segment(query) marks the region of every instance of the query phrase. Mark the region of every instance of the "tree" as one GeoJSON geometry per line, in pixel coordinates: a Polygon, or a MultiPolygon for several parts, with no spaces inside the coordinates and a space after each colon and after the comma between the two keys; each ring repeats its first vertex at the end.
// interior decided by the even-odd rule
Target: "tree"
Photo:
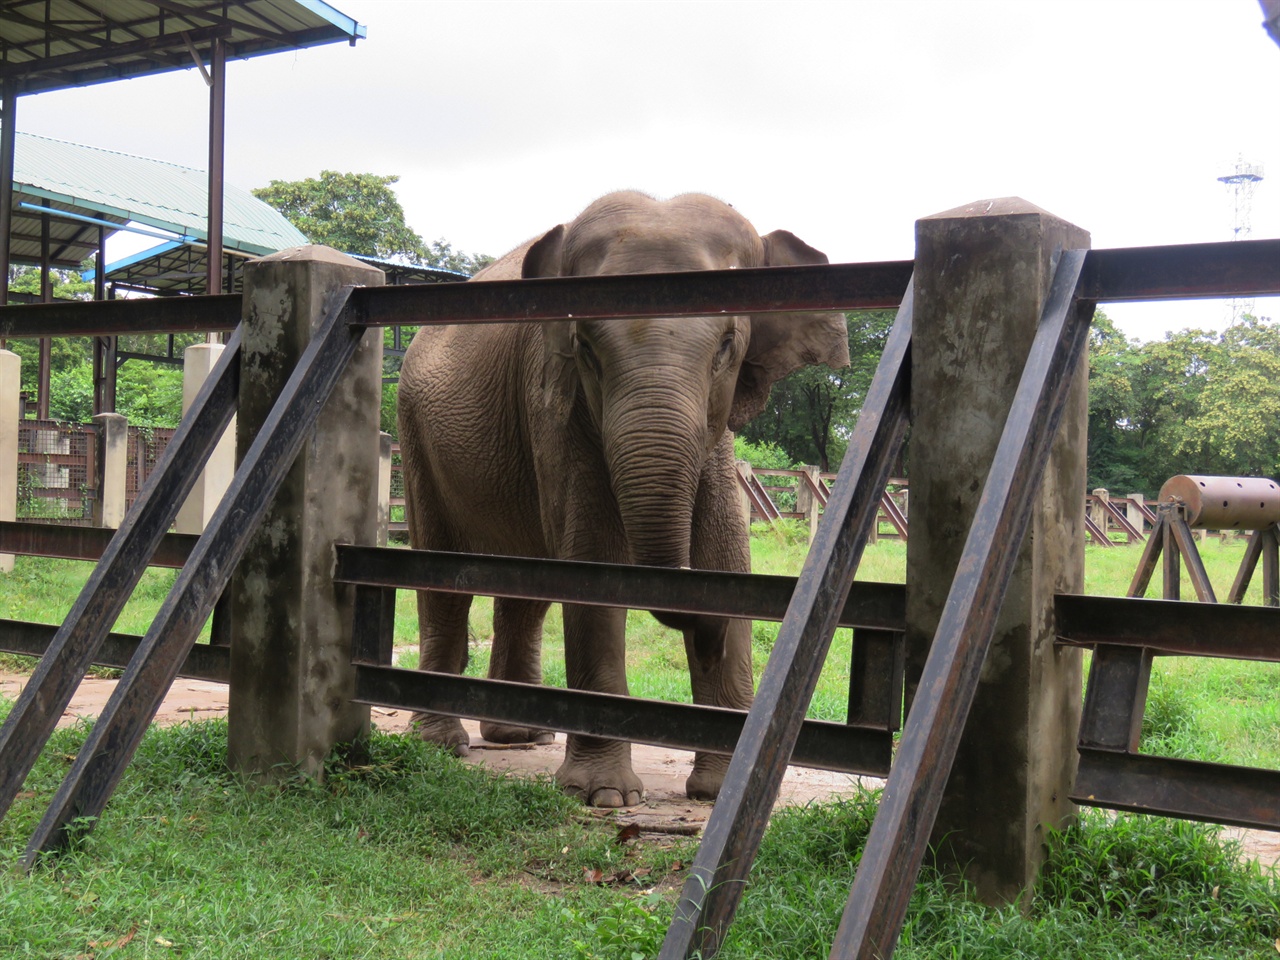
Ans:
{"type": "Polygon", "coordinates": [[[1178,453],[1195,456],[1204,465],[1197,471],[1235,475],[1275,477],[1280,474],[1280,326],[1248,315],[1222,332],[1209,356],[1207,371],[1195,411],[1179,436],[1178,453]]]}
{"type": "Polygon", "coordinates": [[[472,275],[493,258],[483,255],[471,255],[455,250],[443,238],[428,244],[406,224],[404,212],[391,186],[399,181],[398,175],[357,174],[324,170],[318,179],[291,181],[272,180],[268,186],[254,189],[253,194],[279,211],[312,242],[330,246],[347,253],[433,266],[472,275]]]}
{"type": "MultiPolygon", "coordinates": [[[[86,337],[52,337],[50,343],[50,376],[67,372],[90,357],[90,339],[86,337]]],[[[20,357],[20,389],[34,397],[37,387],[39,360],[39,341],[35,339],[10,339],[7,347],[20,357]]],[[[92,298],[93,283],[82,280],[78,272],[54,268],[50,271],[54,300],[87,300],[92,298]]],[[[40,271],[38,267],[11,267],[9,281],[11,291],[39,297],[40,293],[40,271]]]]}
{"type": "Polygon", "coordinates": [[[816,464],[824,471],[838,469],[885,344],[894,316],[893,311],[857,311],[846,314],[851,365],[836,371],[821,365],[805,367],[774,384],[766,409],[742,429],[741,435],[753,444],[776,444],[795,462],[816,464]]]}
{"type": "Polygon", "coordinates": [[[1179,474],[1276,476],[1280,467],[1280,324],[1248,316],[1220,333],[1195,329],[1167,333],[1163,340],[1147,343],[1125,340],[1103,314],[1097,314],[1091,334],[1089,422],[1089,484],[1123,492],[1142,491],[1153,496],[1168,477],[1179,474]]]}

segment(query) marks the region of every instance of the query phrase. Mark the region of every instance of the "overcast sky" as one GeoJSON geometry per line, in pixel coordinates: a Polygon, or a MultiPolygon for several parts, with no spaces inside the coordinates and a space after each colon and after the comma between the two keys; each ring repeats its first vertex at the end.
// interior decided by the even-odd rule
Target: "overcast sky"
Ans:
{"type": "MultiPolygon", "coordinates": [[[[463,250],[498,254],[562,221],[610,189],[637,188],[662,196],[700,190],[730,201],[763,232],[786,227],[840,262],[911,258],[915,219],[979,199],[1017,195],[1091,231],[1095,247],[1227,240],[1233,233],[1233,205],[1220,177],[1240,159],[1266,168],[1251,204],[1252,237],[1280,237],[1280,48],[1264,33],[1258,0],[845,0],[841,2],[484,2],[335,0],[334,6],[368,26],[368,40],[228,63],[226,178],[244,188],[318,175],[322,169],[399,174],[398,192],[411,226],[427,239],[444,238],[463,250]]],[[[207,166],[207,91],[198,72],[192,71],[21,98],[18,129],[199,167],[207,166]]],[[[1222,303],[1110,307],[1128,334],[1149,340],[1185,326],[1222,327],[1228,316],[1222,303]]],[[[1256,313],[1280,318],[1280,301],[1258,301],[1256,313]]]]}

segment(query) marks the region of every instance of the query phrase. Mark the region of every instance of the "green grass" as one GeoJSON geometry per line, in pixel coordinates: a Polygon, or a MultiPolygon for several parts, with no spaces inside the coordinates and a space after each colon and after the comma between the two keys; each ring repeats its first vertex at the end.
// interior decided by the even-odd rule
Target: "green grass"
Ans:
{"type": "MultiPolygon", "coordinates": [[[[324,785],[295,776],[276,787],[250,788],[225,772],[226,722],[205,721],[150,731],[99,825],[69,853],[25,875],[0,869],[0,957],[473,958],[574,957],[607,960],[655,956],[695,844],[685,839],[616,844],[616,830],[565,798],[549,782],[507,779],[458,762],[417,741],[374,734],[371,764],[353,770],[331,760],[324,785]]],[[[1071,958],[1273,957],[1280,932],[1277,874],[1240,861],[1239,852],[1214,826],[1085,810],[1079,825],[1051,838],[1050,854],[1029,913],[976,906],[927,867],[918,882],[896,957],[904,958],[1062,957],[1071,958]]],[[[836,803],[782,811],[772,820],[738,916],[721,957],[826,957],[878,799],[869,791],[836,803]]],[[[1164,657],[1154,670],[1143,732],[1147,752],[1280,768],[1280,674],[1275,665],[1164,657]]],[[[91,569],[80,562],[19,558],[15,574],[0,577],[0,616],[56,623],[70,606],[91,569]]],[[[628,618],[628,661],[633,693],[670,699],[690,698],[680,637],[639,611],[628,618]]],[[[57,732],[0,830],[0,861],[14,862],[86,733],[79,727],[57,732]]],[[[810,716],[842,721],[847,694],[850,632],[838,632],[810,716]]],[[[1086,592],[1124,595],[1138,549],[1086,550],[1086,592]]],[[[757,531],[752,544],[756,572],[795,574],[803,561],[804,545],[795,531],[757,531]]],[[[174,574],[150,570],[115,629],[144,633],[174,574]]],[[[859,579],[902,582],[906,546],[884,540],[867,551],[859,579]]],[[[1242,544],[1209,542],[1201,548],[1214,585],[1224,595],[1238,567],[1242,544]]],[[[492,603],[477,598],[470,618],[472,675],[486,672],[492,603]]],[[[549,683],[564,683],[559,611],[548,616],[544,669],[549,683]]],[[[396,644],[416,645],[416,604],[404,590],[397,603],[396,644]]],[[[776,639],[777,624],[756,623],[752,641],[758,671],[776,639]]]]}
{"type": "MultiPolygon", "coordinates": [[[[628,960],[655,956],[694,849],[692,841],[643,838],[622,844],[608,819],[589,816],[546,781],[506,778],[466,764],[416,740],[374,733],[369,764],[352,769],[333,759],[324,784],[296,776],[270,787],[251,787],[225,772],[226,723],[210,720],[150,730],[99,825],[68,853],[40,864],[29,874],[0,870],[0,956],[19,958],[130,957],[237,958],[588,958],[628,960]]],[[[902,958],[1059,957],[1077,958],[1268,957],[1280,932],[1277,879],[1240,859],[1213,827],[1159,819],[1086,812],[1079,826],[1051,837],[1049,858],[1030,913],[982,907],[966,900],[927,867],[917,885],[897,956],[902,958]]],[[[780,811],[771,822],[739,914],[721,957],[826,958],[879,798],[869,790],[835,803],[780,811]]],[[[82,726],[57,732],[0,829],[0,860],[13,862],[86,733],[82,726]]]]}

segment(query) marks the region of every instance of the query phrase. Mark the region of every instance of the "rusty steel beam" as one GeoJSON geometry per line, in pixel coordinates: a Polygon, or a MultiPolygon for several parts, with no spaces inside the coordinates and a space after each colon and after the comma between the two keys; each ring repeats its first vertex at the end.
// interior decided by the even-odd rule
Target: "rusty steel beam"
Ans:
{"type": "MultiPolygon", "coordinates": [[[[912,261],[879,262],[623,276],[501,281],[479,284],[410,285],[360,289],[352,296],[351,322],[373,326],[589,318],[631,317],[835,309],[886,309],[898,306],[910,276],[912,261]]],[[[1280,295],[1280,239],[1095,250],[1086,255],[1086,295],[1101,301],[1115,302],[1216,297],[1280,295]]],[[[201,296],[12,306],[0,311],[0,337],[108,335],[151,332],[197,332],[231,330],[240,319],[238,295],[201,296]]]]}
{"type": "Polygon", "coordinates": [[[1112,645],[1130,647],[1147,647],[1157,654],[1173,656],[1200,656],[1271,662],[1280,662],[1280,609],[1273,607],[1191,603],[1177,601],[1069,595],[1057,595],[1054,601],[1059,643],[1076,646],[1112,645]]]}
{"type": "Polygon", "coordinates": [[[1280,295],[1280,239],[1091,250],[1086,257],[1082,289],[1082,297],[1106,303],[1280,295]]]}
{"type": "Polygon", "coordinates": [[[737,908],[816,684],[875,520],[892,463],[901,447],[908,423],[913,296],[909,287],[890,332],[827,507],[826,517],[807,556],[722,787],[659,954],[660,960],[684,960],[694,955],[715,956],[737,908]]]}
{"type": "Polygon", "coordinates": [[[0,308],[0,338],[32,338],[44,336],[112,336],[132,334],[231,331],[239,324],[241,300],[239,293],[195,296],[145,298],[125,300],[81,301],[12,305],[0,308]]]}
{"type": "Polygon", "coordinates": [[[1153,660],[1150,648],[1105,645],[1097,648],[1092,659],[1079,730],[1078,746],[1137,752],[1153,660]]]}
{"type": "Polygon", "coordinates": [[[1018,553],[1030,522],[1034,494],[1038,490],[1075,373],[1084,359],[1093,304],[1078,298],[1085,251],[1062,251],[1035,335],[936,630],[881,804],[869,835],[830,955],[868,960],[893,953],[942,798],[1018,553]]]}
{"type": "Polygon", "coordinates": [[[236,331],[209,378],[205,381],[157,464],[84,587],[0,729],[0,819],[5,815],[22,783],[48,739],[99,645],[120,613],[234,413],[238,394],[241,335],[236,331]]]}
{"type": "MultiPolygon", "coordinates": [[[[0,553],[96,561],[102,557],[116,531],[108,528],[61,526],[47,523],[0,521],[0,553]]],[[[198,538],[194,535],[167,533],[162,538],[158,547],[148,562],[150,566],[177,568],[182,566],[198,538]]]]}
{"type": "MultiPolygon", "coordinates": [[[[344,288],[329,299],[308,343],[263,425],[246,452],[222,500],[148,630],[135,655],[29,841],[22,863],[29,869],[43,853],[62,847],[71,839],[71,824],[79,818],[96,818],[104,808],[188,652],[231,577],[257,527],[359,343],[363,331],[345,325],[343,310],[350,288],[344,288]]],[[[232,356],[238,360],[239,332],[222,355],[215,373],[201,390],[209,389],[232,356]]],[[[175,514],[190,487],[171,502],[175,514]]],[[[155,476],[168,479],[163,469],[147,482],[151,490],[155,476]]]]}
{"type": "MultiPolygon", "coordinates": [[[[621,565],[358,546],[338,544],[334,581],[361,585],[546,600],[600,606],[610,606],[778,621],[783,619],[798,581],[791,577],[621,565]]],[[[902,585],[855,581],[839,618],[839,625],[894,630],[905,630],[905,589],[902,585]]]]}
{"type": "Polygon", "coordinates": [[[712,271],[500,281],[471,284],[406,285],[362,288],[353,293],[351,322],[368,326],[443,324],[577,318],[621,318],[736,314],[843,309],[889,309],[898,307],[911,276],[912,260],[877,263],[820,265],[712,271]]]}
{"type": "MultiPolygon", "coordinates": [[[[356,664],[356,702],[554,729],[570,733],[654,744],[678,749],[733,754],[747,716],[744,711],[607,694],[364,664],[356,664]]],[[[805,721],[790,760],[793,764],[871,776],[883,776],[888,772],[893,738],[888,730],[817,721],[805,721]]]]}
{"type": "Polygon", "coordinates": [[[1267,830],[1280,830],[1280,771],[1086,748],[1079,748],[1079,766],[1071,796],[1072,801],[1085,805],[1267,830]]]}
{"type": "MultiPolygon", "coordinates": [[[[0,620],[0,651],[38,657],[43,657],[56,633],[58,626],[14,620],[0,620]]],[[[178,672],[178,676],[223,683],[229,682],[230,651],[228,647],[197,643],[191,649],[178,672]]],[[[90,661],[94,665],[125,669],[143,638],[135,635],[108,633],[90,661]]]]}

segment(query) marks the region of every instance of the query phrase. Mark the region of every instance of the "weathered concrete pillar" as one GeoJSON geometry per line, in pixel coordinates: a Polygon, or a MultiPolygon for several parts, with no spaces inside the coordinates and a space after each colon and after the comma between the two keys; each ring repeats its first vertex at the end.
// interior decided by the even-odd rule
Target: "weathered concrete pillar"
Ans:
{"type": "MultiPolygon", "coordinates": [[[[1089,247],[1089,234],[1018,198],[978,202],[918,221],[912,368],[911,533],[907,547],[907,695],[913,695],[1031,344],[1051,279],[1051,263],[1057,249],[1089,247]]],[[[1082,593],[1084,536],[1080,497],[1086,483],[1086,365],[1081,364],[1033,509],[1029,535],[1022,545],[932,837],[942,867],[964,874],[984,902],[1013,901],[1029,891],[1044,853],[1044,828],[1066,823],[1076,812],[1066,797],[1074,773],[1081,698],[1080,651],[1054,647],[1053,597],[1056,592],[1082,593]]]]}
{"type": "MultiPolygon", "coordinates": [[[[377,536],[382,334],[373,328],[365,336],[263,520],[232,581],[232,638],[229,710],[229,762],[233,769],[265,779],[296,768],[318,776],[333,745],[360,741],[368,731],[369,707],[351,703],[355,676],[350,664],[350,635],[354,590],[333,584],[334,541],[373,545],[377,536]]],[[[237,430],[237,450],[246,452],[306,346],[329,293],[347,284],[382,285],[383,273],[326,247],[308,246],[282,251],[246,265],[244,277],[244,334],[237,430]]]]}
{"type": "Polygon", "coordinates": [[[387,544],[389,537],[393,437],[388,433],[382,431],[379,435],[378,485],[377,532],[377,545],[384,548],[387,544]]]}
{"type": "MultiPolygon", "coordinates": [[[[19,394],[21,362],[17,354],[8,350],[0,350],[0,521],[14,521],[16,517],[18,471],[18,446],[19,424],[22,409],[19,394]]],[[[0,573],[11,572],[14,568],[14,554],[0,554],[0,573]]]]}
{"type": "MultiPolygon", "coordinates": [[[[222,498],[234,475],[236,463],[236,420],[234,416],[180,509],[175,524],[177,532],[197,535],[203,532],[222,498]]],[[[182,410],[185,415],[225,349],[223,344],[203,343],[187,347],[183,354],[183,403],[182,410]]]]}
{"type": "Polygon", "coordinates": [[[746,523],[749,529],[752,519],[752,505],[751,498],[746,488],[754,475],[752,465],[746,460],[735,460],[735,466],[738,474],[742,482],[739,483],[739,495],[741,507],[746,523]]]}
{"type": "Polygon", "coordinates": [[[1090,520],[1102,531],[1104,536],[1108,534],[1110,517],[1104,505],[1110,499],[1109,492],[1106,488],[1095,488],[1092,492],[1093,501],[1090,508],[1090,520]]]}
{"type": "Polygon", "coordinates": [[[810,481],[815,485],[821,483],[820,475],[822,470],[819,466],[803,464],[799,468],[808,476],[809,480],[802,478],[797,481],[796,506],[797,512],[805,514],[808,530],[808,541],[811,545],[815,537],[821,511],[821,505],[818,498],[813,492],[810,481]]]}
{"type": "Polygon", "coordinates": [[[114,413],[103,413],[92,417],[97,430],[99,482],[99,494],[93,505],[93,522],[95,526],[118,529],[124,518],[127,504],[126,487],[128,456],[128,424],[126,416],[114,413]]]}
{"type": "Polygon", "coordinates": [[[1126,519],[1140,532],[1144,531],[1145,520],[1141,507],[1145,500],[1144,495],[1140,492],[1128,494],[1127,501],[1125,507],[1126,519]]]}

